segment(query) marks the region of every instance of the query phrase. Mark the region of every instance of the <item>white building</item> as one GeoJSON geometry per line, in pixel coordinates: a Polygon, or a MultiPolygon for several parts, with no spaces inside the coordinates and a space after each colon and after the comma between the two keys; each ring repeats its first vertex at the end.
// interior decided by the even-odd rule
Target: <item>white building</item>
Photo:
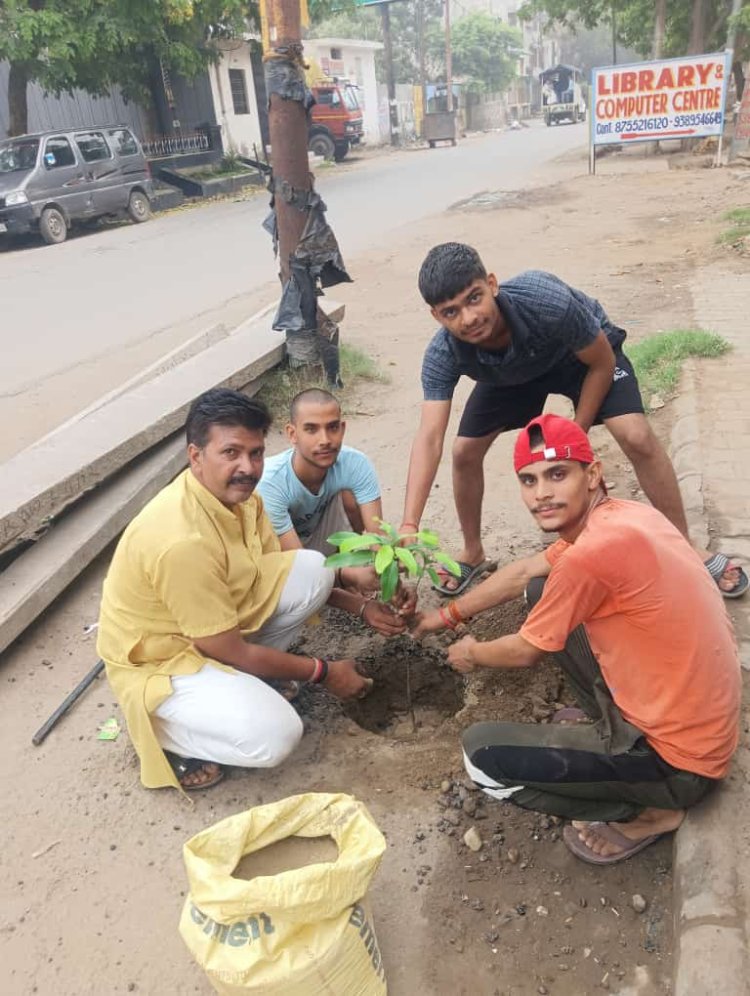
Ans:
{"type": "Polygon", "coordinates": [[[364,140],[375,145],[381,141],[378,108],[378,94],[375,70],[375,53],[383,48],[382,43],[353,39],[327,38],[312,38],[304,40],[305,55],[318,64],[325,77],[344,79],[359,87],[358,97],[363,113],[364,140]]]}
{"type": "Polygon", "coordinates": [[[261,151],[263,146],[249,41],[234,40],[218,43],[222,53],[221,59],[207,69],[217,123],[221,128],[222,142],[226,152],[234,151],[252,157],[255,149],[261,151]]]}

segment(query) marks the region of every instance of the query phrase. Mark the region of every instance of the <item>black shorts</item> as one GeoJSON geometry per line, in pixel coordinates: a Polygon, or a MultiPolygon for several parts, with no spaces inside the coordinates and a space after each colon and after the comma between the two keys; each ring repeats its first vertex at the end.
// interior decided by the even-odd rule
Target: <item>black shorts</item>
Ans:
{"type": "MultiPolygon", "coordinates": [[[[542,413],[548,395],[555,394],[566,396],[577,406],[583,381],[589,368],[575,357],[557,365],[540,377],[520,385],[502,386],[479,381],[471,393],[462,414],[457,436],[477,438],[496,432],[523,428],[529,421],[542,413]]],[[[637,379],[630,361],[620,350],[615,349],[616,366],[612,384],[597,414],[595,425],[614,416],[645,412],[637,379]]]]}

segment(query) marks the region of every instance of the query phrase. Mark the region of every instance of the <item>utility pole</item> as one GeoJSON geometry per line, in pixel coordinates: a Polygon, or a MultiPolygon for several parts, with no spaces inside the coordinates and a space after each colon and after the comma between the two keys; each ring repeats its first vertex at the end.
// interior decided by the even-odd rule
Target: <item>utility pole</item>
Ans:
{"type": "Polygon", "coordinates": [[[391,145],[395,146],[399,145],[400,133],[393,62],[392,41],[390,18],[390,3],[386,0],[380,4],[384,50],[384,56],[386,68],[387,86],[389,113],[389,125],[391,145]]]}
{"type": "Polygon", "coordinates": [[[445,0],[445,51],[446,73],[447,103],[447,110],[450,114],[453,110],[452,77],[452,58],[451,35],[450,6],[450,0],[445,0]]]}
{"type": "Polygon", "coordinates": [[[305,80],[301,36],[301,0],[260,0],[265,84],[268,101],[272,167],[269,185],[272,196],[273,213],[267,224],[273,232],[278,253],[282,294],[272,328],[285,332],[288,359],[293,367],[322,362],[330,383],[339,385],[338,328],[322,311],[318,301],[321,288],[349,280],[334,236],[325,220],[325,206],[314,190],[308,162],[308,111],[313,100],[305,80]]]}
{"type": "Polygon", "coordinates": [[[617,65],[617,39],[616,34],[617,30],[616,23],[616,12],[615,3],[613,2],[611,6],[612,36],[612,48],[613,56],[612,54],[613,65],[617,65]]]}
{"type": "Polygon", "coordinates": [[[297,206],[289,199],[292,192],[303,195],[311,190],[307,145],[308,127],[307,112],[302,99],[288,99],[284,94],[298,86],[302,91],[305,85],[302,56],[300,0],[267,0],[261,6],[266,18],[264,29],[264,64],[269,107],[268,117],[274,180],[281,284],[289,280],[291,255],[298,246],[306,220],[306,211],[297,206]]]}
{"type": "Polygon", "coordinates": [[[667,0],[656,0],[655,7],[655,21],[652,59],[659,60],[663,57],[665,33],[666,29],[666,12],[667,0]]]}
{"type": "Polygon", "coordinates": [[[422,109],[423,119],[427,109],[426,104],[426,93],[425,46],[424,32],[425,20],[424,0],[418,0],[417,8],[418,24],[419,68],[419,83],[421,91],[422,109]]]}

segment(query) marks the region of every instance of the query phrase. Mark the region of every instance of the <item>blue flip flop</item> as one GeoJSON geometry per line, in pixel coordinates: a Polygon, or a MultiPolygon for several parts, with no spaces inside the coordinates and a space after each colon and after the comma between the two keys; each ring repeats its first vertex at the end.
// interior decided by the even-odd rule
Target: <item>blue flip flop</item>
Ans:
{"type": "Polygon", "coordinates": [[[728,567],[734,567],[739,570],[739,577],[734,587],[729,590],[724,590],[719,587],[720,592],[724,598],[738,598],[744,595],[750,585],[750,581],[747,574],[741,566],[733,562],[731,558],[721,553],[717,553],[703,563],[718,585],[728,567]]]}

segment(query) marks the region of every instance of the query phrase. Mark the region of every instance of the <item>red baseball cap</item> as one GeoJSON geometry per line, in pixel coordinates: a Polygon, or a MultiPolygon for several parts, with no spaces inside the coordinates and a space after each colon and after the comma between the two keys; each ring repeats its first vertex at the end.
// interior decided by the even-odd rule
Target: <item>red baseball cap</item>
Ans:
{"type": "Polygon", "coordinates": [[[546,414],[533,419],[522,429],[517,438],[514,450],[514,468],[516,472],[532,463],[547,460],[572,460],[587,464],[592,463],[595,457],[587,435],[579,425],[571,420],[554,414],[546,414]],[[543,442],[543,449],[532,451],[531,432],[536,426],[540,430],[543,442]]]}

